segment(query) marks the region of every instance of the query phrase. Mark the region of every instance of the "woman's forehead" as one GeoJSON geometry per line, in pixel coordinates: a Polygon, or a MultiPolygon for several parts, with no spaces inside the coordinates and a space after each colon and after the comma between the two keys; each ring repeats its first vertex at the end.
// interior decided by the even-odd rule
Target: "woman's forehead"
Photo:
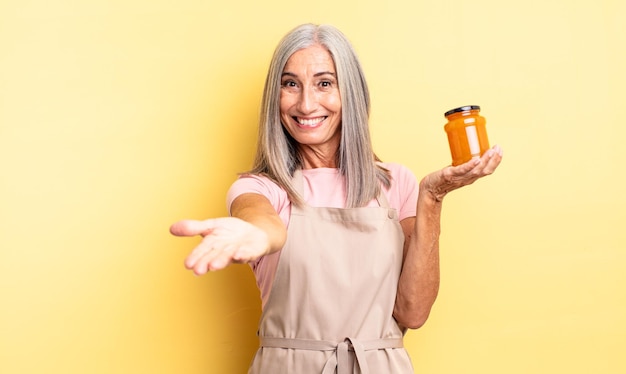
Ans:
{"type": "Polygon", "coordinates": [[[315,74],[319,73],[321,71],[327,71],[333,73],[335,72],[334,61],[331,55],[327,49],[320,45],[316,44],[309,47],[301,49],[292,54],[288,60],[282,72],[294,72],[291,70],[306,70],[315,74]]]}

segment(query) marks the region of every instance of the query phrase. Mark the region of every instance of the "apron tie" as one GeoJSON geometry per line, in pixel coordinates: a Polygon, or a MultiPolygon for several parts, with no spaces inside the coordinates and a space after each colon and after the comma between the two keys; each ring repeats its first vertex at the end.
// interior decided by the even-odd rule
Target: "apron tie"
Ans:
{"type": "Polygon", "coordinates": [[[260,346],[268,348],[300,349],[304,350],[329,351],[334,352],[326,362],[322,370],[322,374],[333,374],[337,369],[337,374],[351,374],[351,370],[349,356],[349,352],[355,352],[356,361],[362,374],[370,374],[369,368],[365,356],[365,351],[392,348],[403,348],[403,338],[392,338],[361,341],[348,337],[343,341],[338,343],[333,341],[269,337],[260,337],[260,346]]]}

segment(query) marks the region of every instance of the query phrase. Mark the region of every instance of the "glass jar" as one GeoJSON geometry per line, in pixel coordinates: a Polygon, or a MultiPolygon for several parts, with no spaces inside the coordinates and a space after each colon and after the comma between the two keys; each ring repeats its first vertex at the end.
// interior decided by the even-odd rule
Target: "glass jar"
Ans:
{"type": "Polygon", "coordinates": [[[452,158],[452,165],[455,166],[459,165],[481,156],[489,149],[489,143],[486,130],[486,121],[484,117],[480,115],[480,106],[474,105],[470,105],[456,108],[448,111],[443,115],[448,119],[448,123],[444,126],[444,130],[446,131],[452,158]]]}

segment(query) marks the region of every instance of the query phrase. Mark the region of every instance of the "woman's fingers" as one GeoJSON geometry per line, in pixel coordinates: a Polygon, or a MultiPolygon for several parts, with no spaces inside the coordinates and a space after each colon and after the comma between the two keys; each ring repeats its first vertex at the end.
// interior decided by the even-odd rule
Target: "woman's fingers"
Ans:
{"type": "Polygon", "coordinates": [[[476,180],[485,176],[493,174],[500,163],[502,158],[502,149],[497,145],[490,149],[481,157],[480,161],[472,171],[468,179],[470,183],[466,183],[468,184],[472,183],[476,180]]]}
{"type": "Polygon", "coordinates": [[[503,155],[503,150],[497,145],[491,149],[487,152],[491,152],[487,163],[484,169],[484,175],[489,175],[493,173],[499,165],[502,159],[503,155]]]}
{"type": "Polygon", "coordinates": [[[473,166],[467,173],[464,169],[459,170],[459,177],[462,184],[464,179],[472,182],[479,178],[492,174],[500,163],[502,158],[502,149],[497,145],[486,151],[480,159],[469,161],[471,162],[465,163],[473,166]]]}
{"type": "Polygon", "coordinates": [[[198,275],[202,275],[209,271],[215,271],[223,269],[233,263],[245,263],[256,258],[253,254],[244,247],[238,247],[235,245],[230,245],[218,248],[212,248],[192,260],[186,261],[186,266],[196,274],[198,275]]]}
{"type": "Polygon", "coordinates": [[[206,263],[207,258],[214,249],[212,242],[213,241],[211,237],[207,236],[192,250],[185,260],[185,267],[191,270],[195,269],[200,261],[204,258],[206,263]]]}
{"type": "Polygon", "coordinates": [[[204,274],[209,271],[221,270],[230,264],[232,259],[232,251],[228,251],[224,249],[211,248],[211,249],[198,258],[191,269],[195,274],[200,275],[204,274]]]}

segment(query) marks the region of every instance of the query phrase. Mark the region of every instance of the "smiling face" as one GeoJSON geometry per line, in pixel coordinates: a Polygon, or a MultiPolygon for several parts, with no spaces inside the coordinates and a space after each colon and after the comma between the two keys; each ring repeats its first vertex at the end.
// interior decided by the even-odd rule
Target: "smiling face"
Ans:
{"type": "Polygon", "coordinates": [[[341,113],[341,101],[334,62],[330,54],[323,46],[316,44],[310,47],[298,51],[291,55],[284,68],[281,79],[280,104],[280,110],[281,122],[288,132],[300,145],[300,151],[304,153],[305,162],[311,154],[318,158],[334,162],[335,155],[340,143],[341,113]]]}

